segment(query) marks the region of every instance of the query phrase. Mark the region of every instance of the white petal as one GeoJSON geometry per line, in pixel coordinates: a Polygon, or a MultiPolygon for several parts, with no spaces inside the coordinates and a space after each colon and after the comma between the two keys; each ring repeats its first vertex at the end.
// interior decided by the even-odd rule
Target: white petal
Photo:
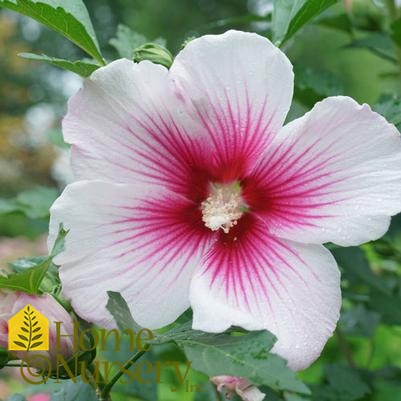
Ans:
{"type": "Polygon", "coordinates": [[[256,386],[252,385],[243,390],[242,389],[238,389],[238,394],[241,398],[244,401],[263,401],[265,398],[265,394],[260,391],[256,386]]]}
{"type": "Polygon", "coordinates": [[[361,106],[349,97],[332,97],[320,102],[305,116],[286,125],[267,152],[265,159],[253,173],[253,180],[263,183],[263,190],[269,200],[269,209],[264,212],[267,226],[272,234],[298,241],[309,243],[322,243],[330,241],[342,245],[355,245],[378,238],[384,234],[388,228],[391,216],[401,211],[401,138],[395,127],[365,105],[361,106]]]}
{"type": "Polygon", "coordinates": [[[267,329],[279,338],[272,351],[288,360],[290,367],[295,370],[303,369],[311,364],[320,354],[323,347],[335,328],[341,303],[340,284],[340,276],[335,260],[325,248],[319,245],[307,245],[277,239],[268,235],[262,223],[255,220],[247,233],[229,246],[223,243],[216,243],[205,261],[203,270],[196,273],[191,283],[190,299],[194,314],[193,328],[211,332],[221,332],[234,325],[250,330],[267,329]]]}
{"type": "Polygon", "coordinates": [[[189,135],[183,125],[188,124],[193,127],[187,116],[180,111],[168,78],[168,69],[146,61],[136,64],[124,58],[113,62],[97,70],[84,82],[84,86],[69,102],[68,112],[63,121],[63,132],[66,141],[72,145],[72,164],[76,180],[98,179],[124,183],[151,182],[166,186],[173,186],[184,176],[184,166],[189,163],[185,158],[191,145],[189,135]]]}
{"type": "Polygon", "coordinates": [[[221,35],[206,35],[191,41],[177,56],[170,70],[170,75],[177,87],[177,95],[193,113],[194,118],[200,119],[217,152],[216,156],[220,162],[228,162],[242,155],[245,159],[258,156],[262,150],[281,127],[291,104],[293,89],[293,78],[292,67],[286,56],[266,38],[253,33],[229,31],[221,35]]]}
{"type": "Polygon", "coordinates": [[[111,327],[115,324],[106,308],[108,290],[121,292],[138,323],[149,328],[161,327],[175,320],[189,306],[188,293],[189,283],[193,270],[199,265],[200,255],[204,245],[200,234],[182,217],[188,210],[187,201],[173,194],[146,193],[145,189],[138,186],[90,181],[70,184],[51,208],[51,215],[49,247],[53,245],[60,222],[69,231],[65,243],[65,251],[55,258],[55,263],[60,264],[60,276],[65,296],[71,300],[74,308],[81,317],[105,327],[111,327]]]}

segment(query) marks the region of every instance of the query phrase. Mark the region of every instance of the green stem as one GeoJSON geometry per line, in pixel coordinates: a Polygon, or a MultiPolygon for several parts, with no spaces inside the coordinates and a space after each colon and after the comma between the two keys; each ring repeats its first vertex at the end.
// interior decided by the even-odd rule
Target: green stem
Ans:
{"type": "MultiPolygon", "coordinates": [[[[117,382],[120,378],[120,377],[124,375],[124,371],[121,369],[103,388],[101,392],[99,400],[110,400],[110,393],[112,388],[117,382]]],[[[129,361],[125,364],[124,369],[127,370],[139,359],[146,353],[148,348],[149,348],[149,345],[145,345],[143,351],[139,351],[132,356],[129,361]]]]}

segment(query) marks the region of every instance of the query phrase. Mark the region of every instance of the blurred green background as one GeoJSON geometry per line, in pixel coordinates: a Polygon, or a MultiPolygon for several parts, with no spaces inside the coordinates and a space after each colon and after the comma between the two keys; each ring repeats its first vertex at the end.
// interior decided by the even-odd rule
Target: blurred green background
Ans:
{"type": "MultiPolygon", "coordinates": [[[[0,9],[0,267],[7,270],[7,262],[19,257],[46,254],[45,242],[49,207],[60,191],[71,179],[68,162],[68,147],[62,141],[60,122],[66,110],[66,100],[81,86],[81,77],[42,63],[21,59],[17,54],[23,52],[44,53],[52,56],[70,59],[80,59],[85,55],[64,38],[28,18],[0,9]]],[[[300,376],[317,389],[311,399],[322,401],[401,401],[401,225],[397,217],[388,236],[377,242],[336,254],[344,273],[344,309],[339,329],[326,348],[322,358],[300,376]]],[[[390,15],[387,1],[347,0],[336,4],[295,35],[283,48],[295,67],[296,84],[294,102],[288,120],[296,118],[312,107],[315,102],[326,96],[344,94],[371,105],[400,127],[401,61],[394,43],[389,37],[389,27],[394,16],[390,15]]],[[[116,34],[118,25],[122,23],[150,40],[165,38],[167,48],[175,55],[186,39],[208,33],[222,32],[231,28],[253,31],[269,35],[271,24],[271,1],[262,0],[85,0],[106,60],[118,58],[116,50],[108,42],[116,34]]],[[[0,399],[5,399],[16,390],[27,391],[3,370],[0,374],[0,399]]],[[[191,400],[188,394],[173,395],[163,386],[161,400],[191,400]]],[[[303,400],[287,395],[286,401],[303,400]]]]}

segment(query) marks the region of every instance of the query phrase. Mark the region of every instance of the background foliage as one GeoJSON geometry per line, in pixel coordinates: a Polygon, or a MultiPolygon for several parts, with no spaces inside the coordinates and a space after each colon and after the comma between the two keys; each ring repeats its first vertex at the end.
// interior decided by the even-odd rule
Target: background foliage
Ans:
{"type": "MultiPolygon", "coordinates": [[[[401,6],[392,0],[293,0],[276,0],[274,6],[266,0],[85,0],[88,13],[80,1],[34,0],[0,0],[0,58],[0,248],[1,268],[23,274],[24,269],[33,267],[36,275],[43,278],[43,266],[51,263],[51,258],[42,258],[9,264],[13,259],[47,253],[44,246],[49,206],[70,178],[68,167],[68,147],[63,143],[60,131],[60,120],[65,112],[66,100],[81,84],[78,75],[86,76],[105,62],[122,56],[135,57],[134,49],[148,41],[164,44],[174,56],[186,39],[207,33],[224,31],[230,28],[255,31],[268,36],[286,52],[295,67],[295,97],[288,120],[292,120],[311,108],[315,102],[327,96],[345,94],[370,105],[401,129],[401,6]],[[50,28],[39,24],[35,19],[48,24],[50,28]],[[28,60],[18,57],[21,52],[28,60]]],[[[211,349],[208,338],[184,331],[174,343],[164,340],[145,357],[157,361],[178,360],[185,364],[185,352],[199,372],[192,370],[189,378],[192,383],[207,383],[207,375],[216,374],[215,359],[239,375],[246,374],[262,387],[270,401],[401,401],[401,220],[400,216],[394,218],[389,232],[381,239],[358,248],[331,248],[343,273],[343,310],[337,331],[327,345],[320,359],[296,378],[287,371],[280,360],[265,358],[257,365],[250,359],[246,371],[231,366],[230,356],[251,348],[273,345],[268,333],[250,333],[241,339],[241,344],[223,334],[215,341],[224,343],[226,359],[221,359],[217,349],[211,349]]],[[[51,400],[96,400],[93,390],[83,383],[29,387],[18,380],[18,374],[8,368],[0,371],[0,399],[20,400],[41,392],[51,393],[51,400]],[[22,396],[11,395],[18,391],[22,396]]],[[[171,392],[170,385],[176,386],[174,374],[166,370],[163,377],[165,383],[157,387],[150,385],[117,386],[113,400],[174,401],[215,401],[219,399],[210,383],[207,393],[171,392]]],[[[115,360],[126,356],[103,353],[100,357],[115,360]]],[[[190,317],[183,316],[183,328],[190,317]]],[[[41,287],[35,281],[33,291],[41,287]]]]}

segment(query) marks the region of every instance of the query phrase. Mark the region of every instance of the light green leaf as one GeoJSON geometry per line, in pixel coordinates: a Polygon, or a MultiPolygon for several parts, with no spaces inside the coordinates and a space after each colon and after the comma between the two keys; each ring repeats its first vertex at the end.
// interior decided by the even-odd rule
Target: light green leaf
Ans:
{"type": "Polygon", "coordinates": [[[312,19],[320,14],[328,8],[336,3],[338,0],[274,0],[274,6],[272,20],[273,42],[279,46],[283,44],[288,40],[303,26],[312,19]]]}
{"type": "Polygon", "coordinates": [[[103,64],[104,62],[88,12],[82,0],[0,0],[0,6],[4,7],[30,17],[47,26],[66,37],[89,54],[93,58],[103,64]]]}
{"type": "Polygon", "coordinates": [[[38,61],[42,61],[55,66],[75,73],[83,77],[87,77],[91,75],[94,71],[101,66],[93,62],[84,60],[72,61],[67,60],[58,58],[50,57],[44,54],[40,55],[29,53],[20,53],[19,56],[26,59],[38,61]]]}
{"type": "Polygon", "coordinates": [[[395,51],[396,49],[394,44],[390,37],[384,33],[375,33],[360,39],[355,40],[345,48],[356,48],[365,49],[370,51],[376,55],[393,63],[397,65],[398,61],[395,55],[395,51]]]}
{"type": "Polygon", "coordinates": [[[95,390],[90,384],[84,383],[79,377],[75,383],[71,380],[62,381],[62,383],[58,385],[57,390],[51,396],[50,401],[98,401],[95,390]]]}
{"type": "Polygon", "coordinates": [[[36,266],[26,270],[19,273],[11,274],[6,277],[0,277],[0,288],[6,289],[10,289],[16,291],[22,291],[31,294],[38,294],[40,285],[45,276],[48,269],[51,263],[51,258],[47,258],[36,266]]]}
{"type": "Polygon", "coordinates": [[[38,187],[33,190],[25,191],[18,194],[15,199],[16,210],[23,212],[27,217],[34,219],[43,218],[47,218],[49,215],[49,209],[52,204],[58,196],[58,190],[54,188],[46,187],[38,187]]]}
{"type": "Polygon", "coordinates": [[[9,264],[10,268],[16,273],[21,272],[34,267],[43,262],[48,258],[46,257],[34,257],[29,259],[25,258],[17,259],[17,260],[10,263],[9,264]]]}
{"type": "Polygon", "coordinates": [[[275,339],[273,335],[266,331],[257,331],[238,336],[223,334],[214,335],[206,334],[194,338],[180,339],[176,341],[179,346],[183,348],[188,360],[192,362],[192,367],[210,377],[214,376],[225,375],[246,377],[257,385],[265,385],[277,390],[286,390],[309,394],[309,389],[300,381],[296,378],[295,373],[288,368],[285,361],[277,355],[270,354],[268,350],[273,346],[275,339]]]}
{"type": "Polygon", "coordinates": [[[8,199],[0,199],[0,215],[18,212],[24,214],[28,217],[34,219],[49,218],[49,209],[51,205],[58,196],[58,189],[47,187],[37,187],[37,188],[19,193],[16,197],[8,199]]]}
{"type": "MultiPolygon", "coordinates": [[[[114,47],[117,51],[120,57],[129,59],[133,59],[134,55],[134,50],[139,47],[150,41],[146,37],[139,33],[132,30],[128,27],[124,25],[120,24],[117,28],[116,37],[112,38],[109,42],[110,45],[114,47]]],[[[161,46],[166,46],[166,41],[162,38],[158,38],[152,41],[152,42],[161,46]]]]}
{"type": "Polygon", "coordinates": [[[128,27],[120,24],[117,29],[116,37],[111,39],[109,42],[117,51],[120,57],[125,58],[132,59],[134,48],[138,47],[147,42],[146,37],[138,33],[133,31],[128,27]]]}

